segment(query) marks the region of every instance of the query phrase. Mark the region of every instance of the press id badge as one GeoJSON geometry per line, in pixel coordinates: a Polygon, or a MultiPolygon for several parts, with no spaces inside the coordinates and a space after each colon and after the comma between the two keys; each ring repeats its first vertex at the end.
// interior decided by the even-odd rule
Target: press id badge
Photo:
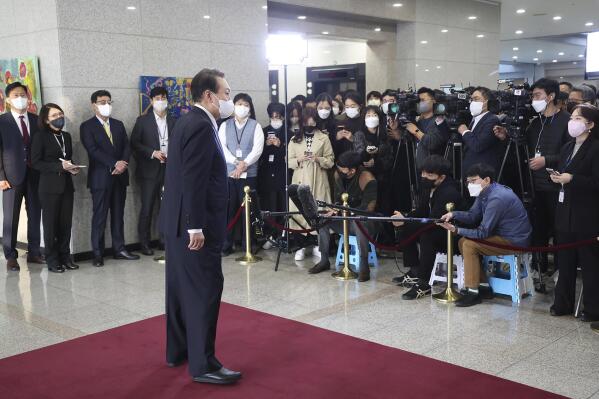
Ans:
{"type": "Polygon", "coordinates": [[[274,154],[271,154],[270,156],[269,154],[268,161],[269,162],[271,163],[274,162],[274,154]]]}
{"type": "Polygon", "coordinates": [[[563,189],[559,191],[558,200],[559,203],[563,203],[564,201],[564,191],[563,189]]]}
{"type": "Polygon", "coordinates": [[[236,151],[236,155],[235,153],[236,158],[241,159],[243,155],[242,152],[242,151],[239,147],[236,151]]]}
{"type": "Polygon", "coordinates": [[[537,151],[535,154],[535,158],[541,157],[542,156],[540,152],[541,151],[537,151]]]}

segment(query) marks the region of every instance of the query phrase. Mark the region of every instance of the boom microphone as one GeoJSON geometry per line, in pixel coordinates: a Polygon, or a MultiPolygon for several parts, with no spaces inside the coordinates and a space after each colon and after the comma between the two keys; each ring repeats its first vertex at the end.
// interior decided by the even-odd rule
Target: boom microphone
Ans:
{"type": "Polygon", "coordinates": [[[301,211],[307,221],[311,227],[316,229],[322,227],[323,221],[320,216],[318,210],[318,206],[312,194],[309,186],[301,184],[297,188],[297,195],[302,206],[303,210],[301,211]]]}
{"type": "Polygon", "coordinates": [[[302,204],[298,196],[298,185],[296,184],[292,184],[288,186],[288,191],[289,197],[292,201],[300,213],[300,214],[304,215],[303,205],[302,204]]]}

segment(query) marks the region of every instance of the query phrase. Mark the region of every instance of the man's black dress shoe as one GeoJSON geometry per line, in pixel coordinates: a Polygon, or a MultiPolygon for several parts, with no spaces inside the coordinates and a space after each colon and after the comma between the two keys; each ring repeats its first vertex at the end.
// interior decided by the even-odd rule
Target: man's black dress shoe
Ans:
{"type": "Polygon", "coordinates": [[[7,259],[7,271],[19,271],[20,269],[20,267],[16,259],[10,258],[12,259],[7,259]]]}
{"type": "Polygon", "coordinates": [[[154,255],[154,251],[148,246],[142,246],[141,252],[143,255],[150,256],[154,255]]]}
{"type": "Polygon", "coordinates": [[[556,317],[568,315],[570,315],[574,312],[567,312],[559,309],[554,305],[550,307],[550,312],[551,316],[556,316],[556,317]]]}
{"type": "Polygon", "coordinates": [[[92,265],[95,267],[100,267],[104,266],[103,258],[101,257],[94,257],[92,265]]]}
{"type": "Polygon", "coordinates": [[[465,290],[459,293],[463,296],[455,302],[455,306],[458,307],[468,307],[476,305],[482,303],[482,299],[480,293],[475,293],[465,290]]]}
{"type": "Polygon", "coordinates": [[[79,269],[79,265],[75,264],[72,260],[69,260],[65,262],[62,262],[62,267],[66,269],[67,270],[75,270],[79,269]]]}
{"type": "Polygon", "coordinates": [[[204,374],[199,376],[193,377],[193,381],[195,382],[222,385],[232,384],[238,381],[241,377],[241,373],[231,371],[223,367],[216,371],[204,374]]]}
{"type": "Polygon", "coordinates": [[[28,255],[27,258],[27,262],[30,263],[40,264],[44,264],[46,263],[44,257],[40,255],[28,255]]]}
{"type": "Polygon", "coordinates": [[[132,260],[136,260],[140,259],[140,256],[135,254],[133,254],[125,250],[119,252],[114,255],[114,259],[132,260]]]}
{"type": "Polygon", "coordinates": [[[65,272],[65,268],[63,266],[59,265],[53,267],[51,266],[49,266],[48,269],[49,272],[58,273],[63,273],[65,272]]]}

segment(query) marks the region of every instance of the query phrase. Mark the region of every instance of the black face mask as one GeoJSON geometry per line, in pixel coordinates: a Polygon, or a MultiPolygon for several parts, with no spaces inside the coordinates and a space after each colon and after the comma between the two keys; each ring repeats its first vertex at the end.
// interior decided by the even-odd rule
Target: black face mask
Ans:
{"type": "Polygon", "coordinates": [[[566,106],[567,110],[567,112],[571,114],[576,106],[580,104],[570,101],[568,101],[566,106]]]}
{"type": "Polygon", "coordinates": [[[310,135],[314,133],[314,131],[316,128],[316,126],[304,126],[304,129],[305,133],[310,135]]]}
{"type": "Polygon", "coordinates": [[[65,120],[64,117],[59,117],[61,118],[58,118],[49,122],[54,128],[59,129],[59,130],[63,128],[65,124],[65,120]]]}
{"type": "Polygon", "coordinates": [[[421,177],[420,182],[421,187],[424,189],[431,189],[435,187],[435,180],[433,180],[423,177],[421,177]]]}
{"type": "Polygon", "coordinates": [[[341,172],[339,169],[338,172],[341,178],[343,178],[345,180],[350,180],[354,177],[355,173],[352,175],[351,176],[347,173],[341,172]]]}

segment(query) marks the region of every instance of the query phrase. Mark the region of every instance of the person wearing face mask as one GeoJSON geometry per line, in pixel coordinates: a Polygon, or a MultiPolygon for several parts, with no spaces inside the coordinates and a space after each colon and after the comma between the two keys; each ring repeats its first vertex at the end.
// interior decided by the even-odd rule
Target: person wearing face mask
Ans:
{"type": "Polygon", "coordinates": [[[161,192],[164,182],[164,176],[166,167],[168,147],[168,140],[175,123],[175,118],[168,114],[168,93],[165,87],[154,87],[150,92],[151,104],[152,108],[137,118],[136,122],[131,135],[131,147],[137,163],[136,171],[141,191],[141,207],[138,222],[138,231],[142,254],[150,256],[154,253],[150,245],[151,241],[151,230],[153,210],[156,203],[159,209],[161,192]]]}
{"type": "Polygon", "coordinates": [[[396,103],[396,93],[394,90],[388,89],[382,93],[382,98],[381,111],[382,111],[384,115],[388,115],[389,109],[389,104],[394,103],[396,103]]]}
{"type": "Polygon", "coordinates": [[[105,245],[104,234],[108,215],[110,211],[112,245],[114,259],[133,260],[139,259],[139,255],[131,254],[125,248],[124,225],[124,211],[126,199],[126,190],[129,183],[128,165],[130,156],[130,142],[123,123],[119,120],[112,118],[112,105],[111,94],[105,90],[98,90],[91,95],[92,108],[95,114],[92,118],[82,123],[80,127],[80,134],[81,142],[88,153],[89,165],[87,185],[91,192],[93,202],[91,241],[94,259],[93,266],[102,268],[105,245]]]}
{"type": "Polygon", "coordinates": [[[580,104],[587,103],[585,104],[596,105],[596,94],[594,90],[590,87],[585,85],[581,85],[573,87],[569,94],[567,109],[569,113],[572,113],[574,107],[580,104]]]}
{"type": "MultiPolygon", "coordinates": [[[[229,222],[234,218],[245,197],[244,187],[248,186],[253,190],[257,189],[258,162],[262,154],[265,142],[262,128],[256,119],[252,98],[247,93],[238,93],[233,100],[234,106],[234,117],[221,124],[218,133],[227,165],[228,172],[229,196],[228,206],[229,212],[229,222]]],[[[234,252],[234,228],[229,231],[223,250],[223,256],[227,256],[234,252]]],[[[241,227],[242,248],[245,248],[245,223],[240,219],[238,223],[241,227]]]]}
{"type": "MultiPolygon", "coordinates": [[[[337,168],[335,174],[334,203],[341,203],[341,197],[343,193],[349,194],[349,206],[358,209],[368,212],[374,212],[376,208],[378,187],[375,177],[361,166],[362,154],[350,151],[342,154],[337,160],[337,168]]],[[[334,221],[319,229],[319,247],[321,254],[321,260],[309,270],[309,274],[316,274],[330,269],[329,255],[330,245],[330,229],[339,234],[343,234],[343,223],[339,221],[334,221]]],[[[360,260],[358,282],[364,282],[370,280],[370,272],[368,263],[369,243],[367,238],[353,220],[350,224],[350,234],[356,236],[360,250],[360,260]]],[[[368,221],[361,223],[371,236],[375,235],[379,227],[377,223],[368,221]]],[[[327,216],[337,215],[337,211],[329,210],[327,216]]]]}
{"type": "Polygon", "coordinates": [[[72,262],[70,251],[70,247],[74,194],[74,188],[72,176],[78,174],[80,169],[72,160],[73,151],[71,135],[63,130],[65,122],[63,110],[57,104],[49,103],[42,107],[38,118],[40,131],[33,139],[31,151],[31,158],[32,166],[40,172],[39,195],[43,211],[43,226],[46,260],[48,271],[56,273],[63,273],[67,270],[75,270],[80,267],[72,262]]]}
{"type": "Polygon", "coordinates": [[[431,154],[443,154],[449,137],[449,130],[445,121],[442,117],[436,117],[434,114],[435,98],[435,94],[433,90],[427,87],[423,87],[418,90],[419,102],[417,108],[419,115],[416,124],[412,123],[408,123],[405,128],[415,139],[418,143],[416,149],[416,166],[419,171],[424,160],[431,154]]]}
{"type": "MultiPolygon", "coordinates": [[[[282,103],[270,103],[267,108],[267,112],[271,123],[263,129],[264,137],[264,148],[259,161],[258,184],[258,190],[262,209],[274,211],[285,211],[285,191],[287,167],[285,159],[286,155],[285,126],[284,127],[285,107],[282,103]]],[[[275,229],[268,226],[264,226],[266,233],[273,237],[278,233],[275,229]]],[[[272,248],[272,241],[267,241],[262,248],[267,249],[272,248]]],[[[285,224],[281,217],[278,224],[285,224]]]]}
{"type": "MultiPolygon", "coordinates": [[[[599,111],[594,105],[582,104],[574,108],[568,126],[569,135],[574,138],[562,148],[558,159],[551,167],[556,169],[549,177],[559,190],[555,220],[556,239],[561,245],[589,239],[599,236],[599,208],[597,204],[599,196],[599,142],[596,138],[599,134],[599,111]]],[[[582,321],[593,322],[599,321],[599,261],[599,245],[592,245],[560,251],[557,259],[559,274],[555,290],[555,298],[550,310],[552,316],[571,315],[574,311],[576,301],[575,294],[578,267],[582,268],[583,304],[582,321]]]]}
{"type": "Polygon", "coordinates": [[[40,245],[40,235],[41,207],[38,194],[39,172],[31,167],[31,141],[38,132],[38,119],[36,115],[27,111],[29,105],[28,88],[19,82],[15,82],[6,86],[5,92],[10,111],[0,116],[0,133],[2,145],[0,147],[0,187],[2,191],[3,215],[3,248],[8,271],[19,271],[20,267],[17,261],[18,255],[16,247],[21,205],[24,198],[27,214],[27,262],[43,264],[44,260],[41,254],[40,245]]]}
{"type": "Polygon", "coordinates": [[[225,369],[215,354],[215,343],[223,283],[221,251],[226,238],[227,222],[228,179],[229,171],[218,135],[217,119],[227,119],[234,111],[234,105],[230,98],[230,88],[223,72],[213,69],[203,69],[193,77],[191,84],[191,95],[194,105],[190,111],[178,119],[170,139],[164,191],[160,219],[166,245],[166,362],[169,367],[177,367],[187,364],[188,371],[194,382],[222,385],[235,383],[242,378],[242,373],[225,369]]]}
{"type": "Polygon", "coordinates": [[[334,138],[332,141],[336,157],[345,152],[350,151],[361,153],[365,150],[365,144],[364,133],[362,132],[363,124],[363,119],[361,118],[362,98],[357,91],[349,91],[345,93],[344,104],[346,119],[338,122],[334,138]]]}
{"type": "MultiPolygon", "coordinates": [[[[432,218],[437,219],[446,213],[446,203],[455,203],[456,209],[460,210],[463,202],[457,183],[450,177],[451,163],[439,155],[431,155],[423,161],[419,188],[418,205],[416,209],[408,213],[406,217],[423,218],[432,218]]],[[[425,232],[417,239],[403,249],[403,257],[404,267],[409,267],[409,271],[402,276],[393,278],[393,282],[411,289],[402,295],[402,299],[409,300],[422,298],[431,294],[429,283],[437,252],[445,253],[447,248],[447,235],[440,227],[425,232]]],[[[407,224],[400,221],[392,223],[399,229],[399,241],[405,240],[423,227],[419,224],[407,224]]],[[[401,212],[395,210],[394,217],[401,219],[405,216],[401,212]]]]}
{"type": "Polygon", "coordinates": [[[465,289],[462,293],[462,297],[455,303],[457,307],[468,307],[481,303],[483,299],[492,298],[492,290],[486,284],[479,290],[482,281],[480,276],[482,271],[480,257],[486,255],[500,255],[513,254],[514,251],[493,247],[477,242],[471,239],[482,239],[499,244],[525,247],[529,245],[532,228],[526,211],[522,202],[511,189],[495,182],[495,169],[489,165],[482,162],[471,166],[466,172],[468,188],[471,197],[477,198],[469,211],[455,211],[444,214],[441,218],[444,222],[440,224],[443,228],[463,237],[458,242],[460,251],[463,257],[465,289]],[[451,221],[477,227],[471,228],[458,227],[449,223],[451,221]]]}
{"type": "Polygon", "coordinates": [[[493,101],[492,94],[488,88],[484,87],[476,87],[471,95],[470,111],[473,118],[468,127],[464,123],[458,127],[458,132],[462,135],[462,139],[464,144],[462,164],[462,170],[467,171],[472,165],[483,162],[488,164],[496,171],[500,170],[501,162],[504,148],[499,138],[495,136],[493,131],[494,127],[500,124],[498,117],[489,111],[489,103],[493,101]]]}
{"type": "Polygon", "coordinates": [[[316,109],[318,114],[317,127],[322,133],[328,134],[330,139],[334,139],[336,132],[336,122],[335,115],[333,111],[334,107],[333,99],[328,93],[322,93],[316,97],[316,109]]]}
{"type": "Polygon", "coordinates": [[[381,184],[386,184],[389,180],[389,174],[391,170],[393,162],[393,154],[384,130],[384,125],[381,124],[382,116],[380,112],[380,107],[376,106],[367,106],[365,110],[364,127],[365,143],[366,147],[363,153],[363,166],[373,174],[377,180],[380,190],[381,184]]]}
{"type": "Polygon", "coordinates": [[[345,116],[342,101],[340,101],[333,97],[332,102],[332,112],[334,117],[336,121],[345,119],[345,116]]]}
{"type": "Polygon", "coordinates": [[[380,107],[382,103],[382,96],[380,92],[378,91],[372,91],[367,94],[367,101],[366,105],[369,106],[375,106],[380,107]]]}
{"type": "MultiPolygon", "coordinates": [[[[289,144],[288,154],[289,158],[288,165],[293,171],[291,184],[304,184],[309,186],[315,199],[327,202],[331,201],[331,193],[327,171],[334,166],[334,154],[328,135],[320,131],[317,127],[318,114],[315,109],[308,108],[303,110],[302,119],[302,127],[299,132],[294,135],[289,144]]],[[[290,220],[290,226],[295,229],[305,229],[309,226],[300,215],[290,220]]],[[[305,249],[299,249],[295,255],[295,260],[300,261],[305,259],[305,249]]],[[[289,211],[297,211],[295,204],[290,200],[289,205],[289,211]]],[[[313,252],[314,257],[320,257],[320,253],[316,247],[313,252]]]]}
{"type": "MultiPolygon", "coordinates": [[[[541,78],[532,85],[532,107],[538,115],[531,121],[525,133],[529,152],[533,158],[528,160],[528,166],[532,171],[534,183],[534,210],[531,216],[533,227],[533,235],[532,242],[534,246],[543,246],[548,245],[550,239],[553,235],[553,222],[557,205],[558,187],[550,182],[546,167],[557,162],[562,147],[571,139],[568,133],[568,122],[571,116],[558,108],[556,99],[559,93],[559,86],[557,81],[545,78],[541,78]]],[[[534,269],[543,272],[547,271],[548,263],[547,254],[534,254],[534,269]]],[[[499,126],[495,126],[494,131],[498,137],[504,139],[507,135],[506,128],[499,126]]]]}
{"type": "Polygon", "coordinates": [[[288,133],[289,137],[291,137],[299,132],[301,128],[301,124],[302,106],[297,102],[290,102],[287,107],[287,113],[288,123],[287,121],[288,129],[288,133]]]}

